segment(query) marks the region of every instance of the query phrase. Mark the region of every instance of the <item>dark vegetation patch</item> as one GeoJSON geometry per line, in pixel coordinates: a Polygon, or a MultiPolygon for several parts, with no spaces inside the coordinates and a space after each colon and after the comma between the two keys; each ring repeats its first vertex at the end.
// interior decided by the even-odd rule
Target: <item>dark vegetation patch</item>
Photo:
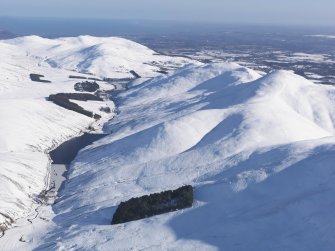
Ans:
{"type": "Polygon", "coordinates": [[[111,109],[108,107],[100,107],[100,109],[99,110],[106,113],[111,113],[111,109]]]}
{"type": "Polygon", "coordinates": [[[55,188],[54,185],[48,189],[46,189],[42,190],[35,200],[38,203],[42,205],[50,205],[49,201],[52,200],[53,195],[49,193],[51,192],[49,191],[51,191],[55,188]]]}
{"type": "Polygon", "coordinates": [[[92,94],[82,93],[59,93],[57,94],[53,94],[48,97],[48,100],[53,102],[58,105],[62,107],[79,113],[95,119],[99,119],[102,117],[98,114],[94,114],[93,112],[89,111],[86,110],[77,104],[70,101],[70,99],[74,100],[85,101],[103,101],[103,99],[92,94]]]}
{"type": "Polygon", "coordinates": [[[148,195],[143,196],[138,198],[133,198],[125,202],[121,202],[114,215],[111,224],[118,224],[141,219],[149,217],[182,209],[192,207],[193,201],[193,189],[191,185],[187,185],[174,190],[170,190],[159,193],[148,195]]]}
{"type": "Polygon", "coordinates": [[[5,224],[0,224],[0,238],[4,236],[5,234],[5,232],[8,228],[9,227],[5,224]]]}
{"type": "Polygon", "coordinates": [[[210,59],[201,59],[198,61],[201,61],[203,63],[208,64],[212,62],[212,60],[210,59]]]}
{"type": "Polygon", "coordinates": [[[45,77],[46,76],[38,74],[32,74],[34,73],[30,74],[30,79],[35,82],[50,83],[52,82],[48,80],[46,80],[40,79],[45,77]]]}
{"type": "Polygon", "coordinates": [[[103,91],[99,89],[100,90],[98,90],[93,94],[98,97],[100,97],[98,98],[105,100],[103,99],[108,99],[112,100],[112,99],[108,94],[106,91],[103,91]]]}
{"type": "Polygon", "coordinates": [[[141,76],[133,70],[131,70],[130,73],[136,78],[141,78],[141,76]]]}
{"type": "Polygon", "coordinates": [[[104,81],[102,79],[91,77],[86,78],[89,80],[100,81],[104,81]]]}
{"type": "Polygon", "coordinates": [[[49,96],[49,99],[52,95],[52,97],[63,98],[76,100],[81,101],[103,101],[103,99],[92,94],[84,93],[59,93],[57,94],[53,94],[49,96]]]}
{"type": "Polygon", "coordinates": [[[74,89],[77,91],[84,92],[94,92],[96,91],[101,87],[94,81],[95,82],[85,81],[83,82],[79,82],[74,85],[74,89]]]}
{"type": "Polygon", "coordinates": [[[27,243],[26,242],[28,241],[24,240],[23,236],[21,236],[19,240],[21,242],[27,243]]]}
{"type": "Polygon", "coordinates": [[[169,73],[167,71],[163,70],[158,70],[157,73],[159,73],[167,75],[169,73]]]}
{"type": "Polygon", "coordinates": [[[96,131],[96,129],[92,126],[90,124],[90,127],[89,125],[87,129],[90,131],[96,131]]]}
{"type": "Polygon", "coordinates": [[[87,79],[87,77],[81,76],[70,75],[69,78],[74,79],[87,79]]]}

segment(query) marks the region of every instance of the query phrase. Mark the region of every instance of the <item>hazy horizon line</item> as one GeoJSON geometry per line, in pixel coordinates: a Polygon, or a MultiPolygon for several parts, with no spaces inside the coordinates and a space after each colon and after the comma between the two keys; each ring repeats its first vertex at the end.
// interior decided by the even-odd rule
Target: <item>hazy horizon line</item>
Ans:
{"type": "Polygon", "coordinates": [[[39,19],[60,20],[83,21],[95,20],[96,21],[113,21],[136,22],[159,22],[160,24],[169,23],[187,24],[191,25],[192,24],[211,25],[215,26],[224,25],[259,26],[281,27],[286,28],[292,27],[316,28],[320,27],[321,28],[335,28],[335,24],[333,25],[319,24],[314,24],[292,23],[293,24],[274,22],[247,22],[227,21],[199,20],[178,20],[166,19],[144,18],[119,18],[97,17],[70,17],[48,16],[22,16],[4,15],[0,15],[0,19],[6,19],[4,18],[13,19],[39,19]]]}

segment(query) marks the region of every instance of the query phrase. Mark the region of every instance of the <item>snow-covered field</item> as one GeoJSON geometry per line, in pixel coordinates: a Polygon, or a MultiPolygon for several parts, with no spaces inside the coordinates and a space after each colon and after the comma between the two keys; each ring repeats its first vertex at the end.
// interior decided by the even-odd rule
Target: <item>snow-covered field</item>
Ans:
{"type": "Polygon", "coordinates": [[[333,35],[310,35],[308,36],[314,37],[327,38],[331,39],[335,39],[335,36],[333,35]]]}
{"type": "Polygon", "coordinates": [[[279,55],[278,58],[280,61],[289,62],[304,62],[323,63],[335,63],[334,61],[328,58],[330,56],[328,55],[317,54],[299,53],[294,53],[288,56],[286,55],[279,55]]]}
{"type": "MultiPolygon", "coordinates": [[[[69,174],[54,206],[44,208],[43,217],[49,221],[39,219],[35,226],[25,226],[10,230],[0,240],[0,244],[8,250],[211,250],[333,250],[335,246],[335,200],[334,196],[335,160],[335,87],[317,85],[288,71],[276,71],[263,76],[254,71],[233,63],[189,65],[166,76],[160,76],[142,83],[137,83],[116,97],[119,114],[104,124],[104,130],[112,133],[82,150],[71,164],[69,174]],[[175,188],[190,184],[195,188],[195,200],[192,208],[119,225],[109,225],[119,203],[134,197],[175,188]]],[[[22,90],[24,83],[12,81],[18,84],[13,95],[0,100],[7,103],[14,99],[12,106],[6,105],[3,109],[17,109],[1,116],[8,118],[10,122],[1,122],[1,149],[5,160],[13,159],[17,177],[21,172],[21,166],[28,169],[29,177],[42,188],[46,174],[47,156],[42,153],[58,141],[76,133],[91,122],[88,118],[62,109],[43,100],[43,85],[36,90],[29,88],[34,94],[22,90]],[[22,111],[30,110],[29,101],[34,113],[24,116],[22,111]],[[59,116],[70,116],[61,123],[59,116]],[[27,160],[17,157],[22,153],[27,160]],[[40,172],[31,172],[34,167],[40,172]]],[[[106,75],[105,63],[86,70],[101,76],[106,75]]],[[[60,47],[54,45],[66,40],[61,39],[56,42],[47,41],[43,51],[58,51],[60,47]]],[[[16,40],[19,45],[29,49],[28,58],[35,53],[29,40],[24,42],[20,39],[16,40]]],[[[150,77],[152,70],[131,67],[141,75],[150,77]]],[[[45,53],[42,57],[58,64],[59,56],[49,56],[45,53]]],[[[58,86],[51,84],[52,88],[66,88],[68,79],[58,86]]],[[[10,209],[19,212],[7,198],[10,209]]],[[[65,69],[52,69],[55,78],[57,73],[65,69]]],[[[66,68],[75,68],[70,59],[66,68]]],[[[38,191],[38,185],[32,187],[34,194],[38,191]]],[[[85,62],[76,56],[76,62],[85,62]]]]}

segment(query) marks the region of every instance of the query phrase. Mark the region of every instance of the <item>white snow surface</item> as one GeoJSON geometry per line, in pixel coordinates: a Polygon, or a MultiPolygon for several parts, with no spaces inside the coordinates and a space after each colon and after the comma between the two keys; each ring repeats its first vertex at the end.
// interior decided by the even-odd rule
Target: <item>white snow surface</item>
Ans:
{"type": "Polygon", "coordinates": [[[57,144],[85,129],[93,120],[73,112],[68,111],[49,102],[45,99],[50,93],[65,92],[72,92],[74,81],[67,81],[68,71],[53,69],[47,66],[41,66],[35,58],[27,57],[23,48],[0,41],[0,51],[2,59],[0,63],[0,114],[1,118],[0,127],[0,166],[1,190],[0,223],[9,220],[4,218],[5,214],[15,220],[27,214],[34,204],[34,198],[47,186],[48,180],[47,176],[49,160],[45,152],[57,144]],[[55,82],[51,84],[32,82],[29,77],[29,73],[42,73],[55,82]]]}
{"type": "Polygon", "coordinates": [[[262,77],[253,71],[232,63],[223,63],[203,66],[189,66],[171,75],[154,79],[135,86],[117,97],[120,113],[105,126],[113,133],[81,151],[74,161],[60,198],[53,208],[56,215],[53,219],[55,225],[46,235],[36,250],[239,250],[332,250],[335,244],[333,233],[335,220],[334,178],[335,144],[334,130],[335,114],[335,88],[327,86],[320,86],[290,72],[276,71],[262,77]],[[193,208],[117,225],[109,225],[119,203],[134,197],[180,187],[189,183],[195,188],[195,200],[193,208]]]}
{"type": "MultiPolygon", "coordinates": [[[[333,250],[335,245],[334,231],[335,221],[334,179],[335,175],[335,90],[332,86],[318,85],[288,71],[276,71],[264,76],[232,62],[207,65],[189,65],[173,73],[135,84],[116,97],[119,114],[105,124],[105,130],[112,131],[110,135],[81,150],[71,165],[69,173],[58,199],[49,212],[50,222],[45,222],[36,230],[29,228],[21,229],[24,243],[13,239],[20,235],[8,233],[9,239],[0,240],[8,250],[217,250],[333,250]],[[120,202],[143,195],[176,188],[187,184],[193,185],[195,200],[192,208],[118,225],[110,225],[113,214],[120,202]]],[[[0,159],[19,159],[10,149],[20,149],[31,162],[22,161],[26,168],[43,156],[35,150],[33,155],[20,144],[13,142],[8,138],[0,149],[8,149],[0,159]]],[[[67,120],[62,130],[83,124],[81,115],[77,121],[72,113],[71,126],[67,120]]],[[[42,166],[32,179],[39,184],[46,173],[42,166]]],[[[37,125],[32,125],[28,130],[33,130],[37,125]]],[[[19,102],[26,102],[22,95],[19,102]]],[[[47,41],[45,47],[52,48],[47,41]]],[[[22,45],[19,38],[15,43],[22,45]]],[[[18,129],[27,130],[19,125],[18,129]]],[[[35,115],[42,112],[37,110],[35,115]]]]}
{"type": "Polygon", "coordinates": [[[22,37],[10,40],[8,43],[17,45],[26,49],[28,55],[38,58],[51,66],[85,73],[91,73],[99,77],[118,78],[133,77],[129,70],[133,70],[143,77],[152,77],[157,75],[157,71],[160,70],[159,66],[164,67],[179,67],[191,63],[196,63],[196,61],[180,57],[171,57],[157,54],[156,52],[142,45],[126,39],[115,37],[101,37],[83,36],[67,38],[51,39],[47,39],[36,36],[30,36],[26,37],[22,37]]]}

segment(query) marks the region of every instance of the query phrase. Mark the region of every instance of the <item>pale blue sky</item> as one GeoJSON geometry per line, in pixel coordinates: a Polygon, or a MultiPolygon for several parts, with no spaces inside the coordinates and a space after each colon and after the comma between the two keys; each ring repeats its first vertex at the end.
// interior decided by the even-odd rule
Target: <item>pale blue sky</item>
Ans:
{"type": "Polygon", "coordinates": [[[139,19],[162,20],[194,21],[207,22],[259,23],[272,24],[285,24],[328,25],[335,26],[335,0],[0,0],[0,16],[5,16],[66,17],[103,18],[120,19],[139,19]]]}

